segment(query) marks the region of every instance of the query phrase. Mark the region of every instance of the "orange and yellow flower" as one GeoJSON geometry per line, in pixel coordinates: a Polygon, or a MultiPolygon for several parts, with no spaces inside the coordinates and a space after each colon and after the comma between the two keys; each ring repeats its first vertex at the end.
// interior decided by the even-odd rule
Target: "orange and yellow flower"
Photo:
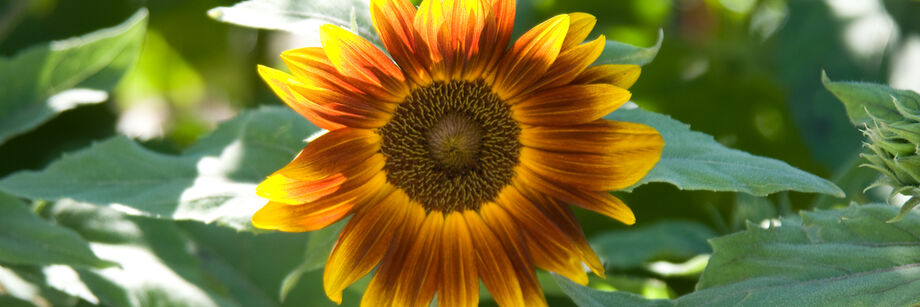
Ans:
{"type": "Polygon", "coordinates": [[[388,55],[361,37],[329,24],[321,28],[322,47],[288,50],[281,55],[292,74],[260,66],[259,72],[281,99],[313,123],[330,131],[308,144],[291,163],[268,177],[258,188],[258,194],[271,200],[251,218],[255,227],[296,232],[318,230],[351,215],[326,263],[323,287],[331,300],[341,303],[343,289],[377,268],[361,302],[365,306],[427,306],[437,293],[439,306],[473,306],[478,304],[480,279],[500,306],[538,306],[547,304],[535,275],[535,267],[555,272],[585,285],[588,279],[583,265],[602,277],[605,270],[586,240],[569,204],[592,210],[630,225],[636,220],[629,207],[606,191],[621,189],[639,181],[659,159],[664,143],[657,131],[645,125],[601,119],[630,99],[629,87],[637,80],[640,70],[636,65],[591,65],[605,48],[604,36],[584,43],[597,20],[584,12],[560,15],[541,23],[510,44],[515,10],[514,0],[426,0],[417,8],[407,0],[372,0],[371,17],[388,55]]]}

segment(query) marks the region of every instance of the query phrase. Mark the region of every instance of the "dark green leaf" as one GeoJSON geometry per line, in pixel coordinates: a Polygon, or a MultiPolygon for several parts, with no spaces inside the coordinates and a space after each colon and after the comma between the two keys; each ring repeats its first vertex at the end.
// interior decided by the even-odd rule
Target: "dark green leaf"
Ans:
{"type": "Polygon", "coordinates": [[[125,22],[112,28],[100,30],[83,36],[32,47],[11,58],[0,58],[0,143],[36,127],[59,113],[83,104],[104,102],[108,96],[106,92],[114,87],[124,74],[134,66],[140,53],[147,22],[147,10],[141,9],[125,22]]]}
{"type": "Polygon", "coordinates": [[[826,88],[838,98],[844,105],[852,123],[861,129],[865,124],[872,124],[872,117],[888,122],[896,122],[905,118],[898,112],[894,102],[896,100],[906,107],[913,111],[920,111],[920,95],[913,91],[893,89],[884,85],[861,82],[836,82],[829,79],[826,73],[822,73],[822,80],[826,88]]]}
{"type": "Polygon", "coordinates": [[[657,42],[654,46],[646,48],[639,47],[611,40],[607,41],[602,55],[596,60],[595,65],[608,64],[631,64],[643,66],[652,62],[657,55],[661,47],[664,38],[663,29],[659,33],[659,38],[657,42]]]}
{"type": "Polygon", "coordinates": [[[89,249],[88,242],[72,231],[54,224],[42,219],[30,210],[26,204],[12,196],[0,193],[0,261],[5,263],[25,265],[40,265],[63,264],[81,267],[106,267],[114,264],[100,259],[89,249]]]}
{"type": "Polygon", "coordinates": [[[813,193],[822,193],[841,197],[845,194],[831,182],[793,167],[784,162],[769,158],[754,156],[745,152],[728,148],[715,141],[711,136],[690,130],[689,126],[666,116],[638,109],[620,109],[605,118],[609,119],[646,124],[657,129],[664,139],[666,144],[660,161],[641,181],[627,190],[652,182],[667,182],[685,190],[702,190],[743,192],[757,196],[764,196],[776,192],[788,190],[813,193]]]}
{"type": "Polygon", "coordinates": [[[256,28],[274,30],[282,30],[298,34],[318,35],[319,26],[323,24],[333,24],[353,31],[380,46],[379,40],[370,17],[369,0],[341,0],[337,1],[315,0],[251,0],[238,3],[231,7],[219,7],[209,10],[208,15],[217,20],[242,26],[256,28]]]}
{"type": "Polygon", "coordinates": [[[263,108],[248,112],[220,126],[217,131],[180,156],[165,155],[145,149],[129,139],[118,137],[95,145],[90,148],[62,158],[40,172],[21,172],[0,180],[0,189],[21,197],[50,200],[69,198],[98,205],[110,205],[129,213],[173,219],[215,222],[242,230],[251,229],[250,216],[266,202],[254,194],[256,184],[291,160],[303,146],[305,138],[318,129],[295,113],[285,108],[263,108]]]}
{"type": "Polygon", "coordinates": [[[282,283],[280,291],[280,296],[283,301],[286,298],[290,291],[294,289],[303,275],[304,274],[324,267],[326,261],[341,232],[347,223],[347,219],[338,222],[323,229],[311,232],[304,257],[303,262],[286,276],[282,283]]]}
{"type": "Polygon", "coordinates": [[[591,244],[607,268],[624,269],[631,269],[638,268],[651,261],[661,260],[674,261],[685,261],[699,254],[712,253],[707,240],[716,236],[715,232],[703,224],[696,222],[676,220],[667,220],[630,229],[606,232],[590,239],[591,244]]]}

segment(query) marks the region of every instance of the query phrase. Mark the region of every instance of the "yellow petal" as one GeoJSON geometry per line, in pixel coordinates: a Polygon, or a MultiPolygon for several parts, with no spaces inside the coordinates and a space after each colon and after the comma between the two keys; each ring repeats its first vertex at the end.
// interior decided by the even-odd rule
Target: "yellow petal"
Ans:
{"type": "Polygon", "coordinates": [[[519,122],[530,125],[547,126],[575,125],[592,122],[615,110],[628,101],[631,96],[631,92],[615,86],[604,84],[591,84],[587,85],[572,85],[555,88],[535,93],[516,103],[512,107],[512,117],[519,122]]]}

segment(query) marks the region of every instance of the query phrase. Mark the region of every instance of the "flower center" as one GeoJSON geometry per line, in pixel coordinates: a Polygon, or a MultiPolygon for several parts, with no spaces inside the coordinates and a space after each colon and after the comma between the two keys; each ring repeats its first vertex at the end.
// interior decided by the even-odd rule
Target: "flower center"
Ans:
{"type": "Polygon", "coordinates": [[[454,172],[461,172],[475,165],[479,153],[482,137],[479,124],[471,120],[465,115],[457,113],[450,113],[445,115],[429,130],[427,135],[430,152],[432,157],[446,170],[454,172]]]}
{"type": "Polygon", "coordinates": [[[376,132],[382,137],[381,152],[386,158],[384,169],[388,181],[406,192],[411,199],[425,207],[426,211],[449,212],[467,210],[478,210],[482,204],[494,200],[502,188],[511,183],[521,147],[519,140],[520,128],[512,118],[509,106],[499,99],[485,82],[452,81],[434,83],[426,87],[415,89],[397,108],[391,120],[376,132]]]}

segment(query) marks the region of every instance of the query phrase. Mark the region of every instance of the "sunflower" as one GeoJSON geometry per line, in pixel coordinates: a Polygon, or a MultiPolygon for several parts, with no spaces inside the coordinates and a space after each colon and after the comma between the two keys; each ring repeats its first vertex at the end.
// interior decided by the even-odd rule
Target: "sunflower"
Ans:
{"type": "Polygon", "coordinates": [[[640,180],[658,161],[665,142],[656,130],[645,125],[601,119],[630,99],[629,87],[637,80],[640,70],[636,65],[591,65],[605,48],[605,37],[585,42],[597,19],[585,13],[562,14],[535,26],[510,45],[515,9],[514,0],[426,0],[417,8],[407,0],[372,0],[370,16],[389,56],[365,39],[330,24],[320,28],[322,47],[288,50],[281,55],[292,74],[261,66],[258,72],[285,103],[327,132],[307,145],[291,163],[274,173],[258,186],[257,194],[271,200],[251,218],[255,227],[294,232],[318,230],[350,216],[326,264],[323,279],[326,295],[340,304],[344,288],[377,269],[360,303],[365,306],[427,306],[437,293],[439,306],[472,306],[478,303],[480,279],[500,306],[538,306],[547,304],[535,274],[535,267],[555,272],[584,285],[588,280],[584,265],[601,277],[605,270],[586,240],[569,204],[592,210],[631,225],[636,220],[628,206],[607,191],[622,189],[640,180]]]}

